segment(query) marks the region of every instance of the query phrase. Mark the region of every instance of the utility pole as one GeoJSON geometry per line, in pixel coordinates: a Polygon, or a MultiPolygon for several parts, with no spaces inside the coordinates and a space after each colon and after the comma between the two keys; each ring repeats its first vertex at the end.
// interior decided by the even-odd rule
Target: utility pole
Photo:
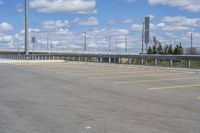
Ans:
{"type": "Polygon", "coordinates": [[[192,56],[193,52],[193,33],[191,31],[191,44],[190,53],[192,56]]]}
{"type": "Polygon", "coordinates": [[[142,55],[144,52],[144,23],[142,23],[142,55]]]}
{"type": "Polygon", "coordinates": [[[125,37],[125,51],[127,54],[128,50],[128,46],[127,41],[127,37],[125,37]]]}
{"type": "Polygon", "coordinates": [[[18,44],[18,55],[20,55],[20,46],[18,44]]]}
{"type": "Polygon", "coordinates": [[[87,36],[86,38],[87,34],[86,31],[85,33],[84,31],[84,51],[87,51],[87,36]]]}
{"type": "Polygon", "coordinates": [[[109,54],[111,51],[111,37],[109,37],[109,54]]]}
{"type": "Polygon", "coordinates": [[[47,34],[47,46],[46,47],[48,52],[49,48],[49,36],[47,34]]]}
{"type": "Polygon", "coordinates": [[[51,39],[51,52],[53,49],[53,44],[51,39]]]}
{"type": "Polygon", "coordinates": [[[116,52],[118,52],[118,40],[116,38],[116,52]]]}
{"type": "Polygon", "coordinates": [[[25,54],[28,55],[29,55],[29,38],[28,31],[29,33],[28,28],[28,0],[25,0],[25,13],[24,11],[25,15],[24,13],[25,17],[25,54]]]}

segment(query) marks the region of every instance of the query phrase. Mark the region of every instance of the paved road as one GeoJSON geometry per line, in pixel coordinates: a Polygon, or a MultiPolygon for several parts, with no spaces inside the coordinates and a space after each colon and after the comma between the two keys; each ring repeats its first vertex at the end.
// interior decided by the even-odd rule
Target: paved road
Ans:
{"type": "Polygon", "coordinates": [[[0,64],[0,133],[200,133],[200,73],[195,70],[170,69],[166,68],[152,67],[121,65],[65,63],[42,63],[34,64],[23,63],[21,64],[0,64]]]}

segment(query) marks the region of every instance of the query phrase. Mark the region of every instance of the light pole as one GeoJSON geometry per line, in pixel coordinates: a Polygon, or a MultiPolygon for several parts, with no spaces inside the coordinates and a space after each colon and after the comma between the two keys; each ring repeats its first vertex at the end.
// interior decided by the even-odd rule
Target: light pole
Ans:
{"type": "Polygon", "coordinates": [[[88,50],[87,49],[87,36],[86,38],[87,33],[86,32],[82,33],[84,34],[84,51],[88,50]]]}
{"type": "Polygon", "coordinates": [[[191,31],[191,44],[190,53],[192,56],[193,52],[193,33],[191,31]]]}
{"type": "Polygon", "coordinates": [[[128,51],[128,48],[127,37],[125,37],[125,53],[129,52],[128,51]]]}
{"type": "Polygon", "coordinates": [[[109,37],[109,54],[111,51],[111,37],[109,37]]]}
{"type": "Polygon", "coordinates": [[[144,23],[142,23],[142,55],[144,52],[144,23]]]}
{"type": "Polygon", "coordinates": [[[49,35],[47,35],[47,43],[46,48],[48,52],[49,49],[49,35]]]}
{"type": "Polygon", "coordinates": [[[29,55],[29,41],[28,28],[28,0],[25,0],[25,9],[24,14],[25,12],[24,16],[25,14],[24,18],[25,16],[25,54],[28,55],[29,55]]]}
{"type": "Polygon", "coordinates": [[[116,52],[118,52],[118,40],[116,38],[116,52]]]}

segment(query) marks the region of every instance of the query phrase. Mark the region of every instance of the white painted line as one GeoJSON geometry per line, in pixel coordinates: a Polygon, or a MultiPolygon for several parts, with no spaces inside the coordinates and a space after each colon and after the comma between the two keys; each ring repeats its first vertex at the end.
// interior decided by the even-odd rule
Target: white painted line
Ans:
{"type": "Polygon", "coordinates": [[[86,126],[88,127],[84,127],[87,129],[91,129],[91,126],[86,126]]]}

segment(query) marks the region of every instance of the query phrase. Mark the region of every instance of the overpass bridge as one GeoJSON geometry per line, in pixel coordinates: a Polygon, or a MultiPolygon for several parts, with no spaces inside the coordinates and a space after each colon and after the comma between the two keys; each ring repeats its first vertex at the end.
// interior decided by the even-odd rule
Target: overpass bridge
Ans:
{"type": "Polygon", "coordinates": [[[200,55],[151,55],[143,54],[123,53],[115,53],[99,52],[95,52],[67,51],[69,52],[61,51],[39,51],[32,53],[30,51],[30,55],[26,55],[22,52],[12,51],[0,51],[0,58],[8,59],[23,60],[57,60],[78,61],[92,62],[111,63],[122,63],[131,64],[152,65],[158,65],[163,64],[161,63],[167,64],[172,67],[175,63],[180,62],[184,62],[185,67],[192,67],[192,61],[199,62],[200,65],[200,55]]]}

